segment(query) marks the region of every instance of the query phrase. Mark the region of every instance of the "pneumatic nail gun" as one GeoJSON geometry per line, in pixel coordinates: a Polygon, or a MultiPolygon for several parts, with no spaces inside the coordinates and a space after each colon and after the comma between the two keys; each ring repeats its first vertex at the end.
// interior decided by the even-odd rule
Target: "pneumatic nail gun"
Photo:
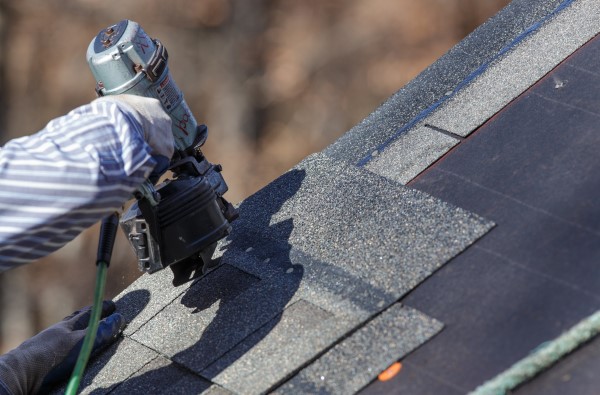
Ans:
{"type": "Polygon", "coordinates": [[[169,71],[167,50],[160,41],[150,38],[136,22],[124,20],[99,32],[88,47],[87,58],[91,70],[97,82],[96,91],[99,96],[124,94],[124,93],[156,98],[171,117],[175,148],[175,153],[168,168],[174,176],[157,186],[149,179],[135,193],[136,201],[121,217],[120,224],[135,251],[140,269],[150,274],[169,266],[174,272],[173,284],[178,285],[207,271],[211,265],[211,259],[217,242],[229,234],[232,222],[238,215],[236,209],[222,197],[228,188],[221,174],[221,166],[208,162],[200,149],[206,140],[208,132],[205,125],[198,125],[169,71]]]}

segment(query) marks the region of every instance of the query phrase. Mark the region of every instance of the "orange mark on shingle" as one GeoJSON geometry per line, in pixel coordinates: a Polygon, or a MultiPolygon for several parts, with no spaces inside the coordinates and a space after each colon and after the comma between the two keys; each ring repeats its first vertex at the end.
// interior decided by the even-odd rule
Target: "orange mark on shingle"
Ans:
{"type": "Polygon", "coordinates": [[[390,366],[379,374],[378,376],[378,380],[381,381],[387,381],[391,379],[397,375],[400,371],[402,369],[402,365],[400,362],[396,362],[390,366]]]}

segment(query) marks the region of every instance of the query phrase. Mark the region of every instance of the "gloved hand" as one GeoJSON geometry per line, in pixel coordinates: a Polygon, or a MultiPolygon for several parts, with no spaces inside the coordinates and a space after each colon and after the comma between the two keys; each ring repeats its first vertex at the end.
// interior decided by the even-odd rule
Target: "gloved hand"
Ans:
{"type": "Polygon", "coordinates": [[[112,101],[132,114],[141,125],[144,133],[144,139],[152,149],[151,155],[155,156],[160,155],[169,159],[173,156],[174,150],[174,141],[171,128],[172,122],[170,116],[166,113],[158,99],[126,94],[99,97],[96,101],[112,101]]]}
{"type": "MultiPolygon", "coordinates": [[[[24,342],[19,347],[0,357],[0,395],[7,390],[13,395],[24,394],[45,393],[54,385],[69,378],[74,367],[82,345],[91,314],[91,307],[86,307],[24,342]],[[6,388],[3,392],[2,382],[6,388]]],[[[115,312],[115,304],[111,301],[104,301],[102,308],[102,312],[97,334],[92,353],[96,352],[113,342],[125,326],[125,319],[119,314],[115,312]]]]}

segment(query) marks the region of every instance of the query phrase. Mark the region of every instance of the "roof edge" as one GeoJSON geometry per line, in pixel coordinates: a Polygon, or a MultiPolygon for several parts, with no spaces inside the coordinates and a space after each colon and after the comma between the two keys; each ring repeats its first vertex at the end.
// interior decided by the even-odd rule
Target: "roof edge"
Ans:
{"type": "Polygon", "coordinates": [[[574,0],[515,0],[475,30],[388,99],[374,111],[323,151],[332,158],[360,165],[369,155],[390,140],[397,137],[400,131],[407,130],[416,125],[415,119],[429,108],[446,99],[461,86],[483,66],[492,62],[532,27],[541,24],[557,12],[571,4],[574,0]]]}

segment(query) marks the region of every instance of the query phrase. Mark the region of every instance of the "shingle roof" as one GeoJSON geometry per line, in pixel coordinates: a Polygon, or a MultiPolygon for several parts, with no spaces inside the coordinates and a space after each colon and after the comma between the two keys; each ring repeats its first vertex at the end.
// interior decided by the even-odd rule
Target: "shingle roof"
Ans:
{"type": "MultiPolygon", "coordinates": [[[[385,384],[408,393],[459,393],[474,388],[543,341],[599,307],[598,278],[590,272],[597,252],[596,223],[580,224],[594,212],[595,203],[578,204],[580,216],[570,217],[545,205],[544,196],[560,196],[563,203],[582,196],[591,200],[597,190],[593,172],[588,170],[575,196],[570,196],[547,174],[547,168],[558,169],[565,163],[581,172],[593,161],[580,147],[597,141],[590,129],[596,115],[591,116],[584,136],[561,146],[561,120],[548,118],[547,124],[526,121],[537,99],[553,89],[549,78],[524,99],[513,100],[599,32],[600,4],[592,0],[564,1],[515,1],[463,41],[330,147],[310,157],[240,204],[241,215],[231,236],[217,249],[222,265],[197,281],[173,288],[169,271],[143,276],[117,297],[117,306],[130,322],[124,338],[91,363],[83,383],[84,392],[105,393],[181,392],[256,393],[275,390],[282,393],[355,392],[369,384],[384,367],[416,350],[405,359],[401,379],[385,384]],[[558,167],[535,153],[544,143],[568,148],[558,167]],[[563,247],[565,260],[572,256],[583,262],[573,274],[573,267],[556,261],[563,247]],[[522,178],[513,176],[524,165],[540,170],[522,178]],[[538,228],[560,229],[545,240],[538,228]],[[530,182],[541,188],[536,195],[526,191],[530,182]],[[590,254],[573,255],[573,248],[590,254]],[[568,244],[559,243],[568,234],[568,244]],[[556,139],[545,143],[543,136],[556,139]]],[[[576,108],[568,120],[581,119],[582,104],[570,102],[576,108]]],[[[378,382],[365,392],[390,391],[378,382]]],[[[564,179],[577,178],[565,170],[564,179]]],[[[542,101],[542,108],[547,108],[551,100],[542,101]]]]}

